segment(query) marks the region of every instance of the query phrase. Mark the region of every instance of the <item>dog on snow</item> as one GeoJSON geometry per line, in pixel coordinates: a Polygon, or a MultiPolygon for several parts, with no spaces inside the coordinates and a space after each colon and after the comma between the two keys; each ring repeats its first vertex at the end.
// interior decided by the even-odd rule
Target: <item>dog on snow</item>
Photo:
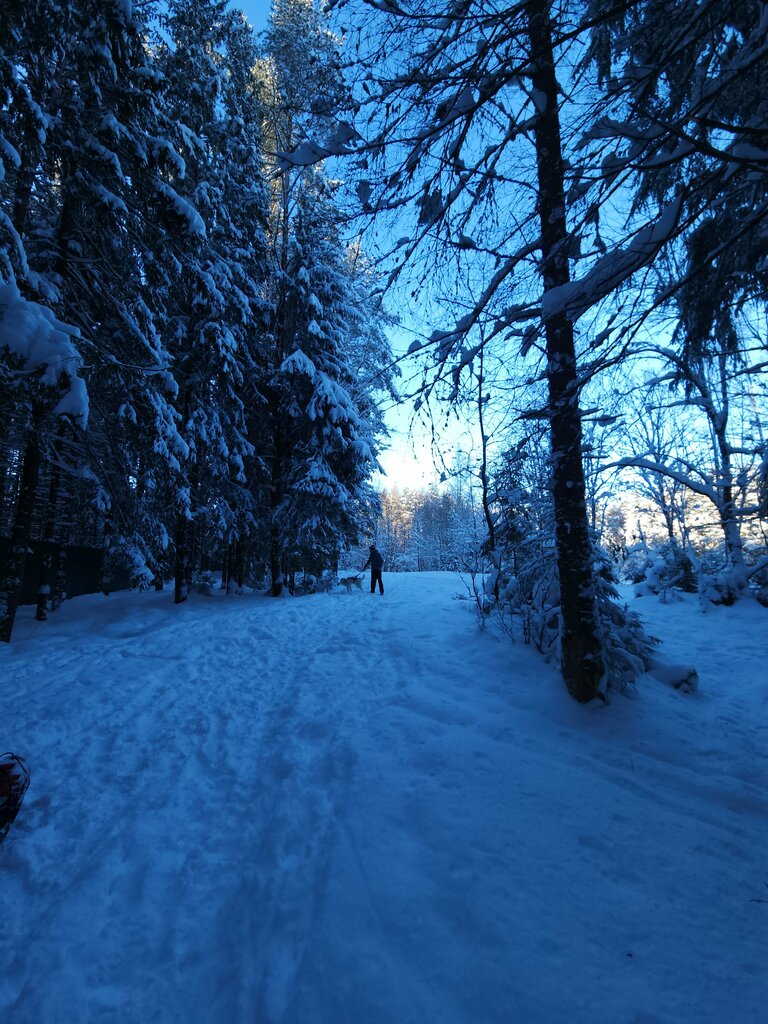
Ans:
{"type": "Polygon", "coordinates": [[[344,586],[349,594],[351,593],[352,587],[356,587],[358,590],[362,591],[361,585],[362,581],[360,576],[350,576],[352,577],[340,578],[339,581],[339,585],[344,586]]]}

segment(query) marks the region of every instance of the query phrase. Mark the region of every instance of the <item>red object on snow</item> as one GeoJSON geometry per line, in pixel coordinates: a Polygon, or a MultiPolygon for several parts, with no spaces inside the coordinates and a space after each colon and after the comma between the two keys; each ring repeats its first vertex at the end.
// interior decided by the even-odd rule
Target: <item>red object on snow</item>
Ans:
{"type": "Polygon", "coordinates": [[[8,752],[0,755],[0,842],[4,839],[17,815],[30,781],[30,772],[25,762],[20,756],[8,752]]]}

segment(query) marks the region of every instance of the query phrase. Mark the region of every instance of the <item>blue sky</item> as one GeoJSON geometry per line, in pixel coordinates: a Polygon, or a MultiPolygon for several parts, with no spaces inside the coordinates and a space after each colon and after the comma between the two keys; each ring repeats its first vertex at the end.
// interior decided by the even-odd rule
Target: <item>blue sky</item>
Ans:
{"type": "Polygon", "coordinates": [[[250,23],[258,30],[265,29],[271,5],[270,0],[247,0],[247,2],[237,3],[236,2],[231,5],[244,11],[250,23]]]}

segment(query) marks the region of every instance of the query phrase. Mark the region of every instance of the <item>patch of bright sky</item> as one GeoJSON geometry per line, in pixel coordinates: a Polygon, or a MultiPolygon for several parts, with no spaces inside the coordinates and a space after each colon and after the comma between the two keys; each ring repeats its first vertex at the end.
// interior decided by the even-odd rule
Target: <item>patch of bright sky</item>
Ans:
{"type": "MultiPolygon", "coordinates": [[[[384,476],[377,475],[374,479],[375,486],[389,489],[396,486],[400,489],[424,489],[446,477],[453,466],[457,453],[473,449],[472,430],[465,422],[441,406],[436,406],[431,414],[425,411],[415,412],[412,398],[407,397],[399,404],[385,408],[385,422],[390,433],[387,450],[378,459],[385,472],[384,476]]],[[[401,361],[402,377],[398,383],[403,396],[412,395],[421,377],[421,365],[412,358],[401,361]]],[[[388,333],[395,358],[401,357],[406,353],[414,335],[406,330],[395,329],[388,333]]]]}
{"type": "Polygon", "coordinates": [[[272,6],[270,0],[247,0],[241,3],[236,2],[230,3],[231,8],[243,10],[249,22],[257,31],[261,31],[266,28],[269,15],[272,6]]]}

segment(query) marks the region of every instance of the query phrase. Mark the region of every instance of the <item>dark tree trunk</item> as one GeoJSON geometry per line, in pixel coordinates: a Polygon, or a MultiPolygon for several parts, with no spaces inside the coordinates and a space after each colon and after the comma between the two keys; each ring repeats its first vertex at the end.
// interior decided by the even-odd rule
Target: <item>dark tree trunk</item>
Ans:
{"type": "MultiPolygon", "coordinates": [[[[488,532],[488,541],[489,553],[494,568],[493,585],[494,600],[498,603],[500,591],[499,580],[500,558],[497,549],[496,538],[495,521],[491,505],[488,475],[488,439],[485,433],[483,386],[484,382],[484,349],[480,350],[480,370],[478,378],[478,424],[480,429],[481,443],[481,458],[480,475],[483,512],[488,532]]],[[[439,568],[443,566],[442,559],[439,568]]]]}
{"type": "Polygon", "coordinates": [[[56,567],[54,575],[54,579],[50,602],[50,608],[51,612],[56,612],[63,602],[66,590],[66,552],[65,547],[61,544],[56,545],[55,562],[56,567]]]}
{"type": "MultiPolygon", "coordinates": [[[[270,525],[269,552],[271,587],[271,596],[278,597],[282,594],[285,584],[285,558],[279,518],[279,511],[285,497],[286,479],[286,461],[290,454],[283,418],[283,395],[278,385],[273,389],[270,401],[270,416],[273,444],[270,490],[270,525]]],[[[273,356],[275,368],[279,368],[288,353],[292,351],[293,319],[287,288],[291,231],[291,175],[283,174],[280,180],[281,193],[279,215],[280,250],[279,255],[281,275],[275,313],[275,348],[273,356]]],[[[286,139],[293,139],[293,127],[289,122],[286,126],[286,139]]]]}
{"type": "Polygon", "coordinates": [[[231,570],[232,544],[230,540],[227,545],[225,552],[220,589],[225,590],[226,593],[229,593],[229,583],[231,570]]]}
{"type": "Polygon", "coordinates": [[[274,451],[272,465],[270,493],[270,561],[271,593],[273,597],[280,597],[284,585],[283,566],[283,558],[278,511],[284,497],[283,464],[284,459],[282,430],[279,420],[279,410],[275,410],[274,421],[275,425],[274,434],[274,451]]]}
{"type": "Polygon", "coordinates": [[[0,583],[0,642],[10,642],[17,608],[19,603],[30,537],[41,462],[40,426],[39,417],[34,416],[25,446],[19,492],[11,536],[11,551],[6,570],[0,583]]]}
{"type": "MultiPolygon", "coordinates": [[[[190,537],[189,532],[190,524],[187,515],[187,509],[180,505],[176,514],[176,524],[173,537],[173,604],[181,604],[189,595],[189,547],[190,537]]],[[[189,405],[190,397],[188,387],[184,394],[184,412],[182,423],[189,423],[189,405]]],[[[189,485],[190,495],[190,501],[193,488],[188,478],[185,482],[189,485]]]]}
{"type": "MultiPolygon", "coordinates": [[[[561,647],[561,668],[568,690],[577,701],[586,702],[600,695],[605,670],[599,629],[586,502],[578,381],[573,324],[563,313],[555,313],[544,320],[552,457],[551,471],[560,595],[561,647]]],[[[549,5],[548,0],[531,0],[526,4],[533,66],[532,85],[540,107],[535,129],[542,250],[543,293],[569,282],[568,235],[565,213],[564,174],[549,5]]]]}
{"type": "MultiPolygon", "coordinates": [[[[727,396],[724,396],[721,416],[717,418],[710,416],[720,459],[720,505],[719,509],[720,523],[723,534],[728,562],[736,571],[736,591],[746,589],[747,579],[740,525],[735,496],[731,447],[727,438],[728,411],[727,396]]],[[[724,369],[722,373],[724,380],[724,369]]]]}
{"type": "Polygon", "coordinates": [[[47,610],[51,589],[52,550],[50,546],[46,545],[42,552],[35,617],[37,621],[47,621],[47,610]]]}
{"type": "Polygon", "coordinates": [[[244,565],[245,557],[243,541],[238,537],[234,542],[230,541],[227,546],[225,560],[225,567],[222,576],[222,587],[229,594],[233,587],[238,591],[242,591],[245,571],[244,565]]]}
{"type": "Polygon", "coordinates": [[[245,548],[242,539],[238,538],[235,549],[235,565],[234,570],[238,591],[242,592],[244,584],[245,572],[245,548]]]}
{"type": "Polygon", "coordinates": [[[174,603],[179,604],[186,600],[188,596],[188,528],[189,524],[184,510],[177,514],[174,536],[174,603]]]}
{"type": "Polygon", "coordinates": [[[41,562],[36,613],[36,620],[46,621],[48,606],[53,611],[61,605],[61,594],[57,596],[54,608],[54,597],[52,590],[60,583],[61,571],[63,567],[61,556],[61,531],[59,520],[61,489],[61,471],[59,467],[62,457],[62,446],[66,428],[63,421],[59,420],[50,468],[50,478],[42,539],[45,545],[41,562]]]}

